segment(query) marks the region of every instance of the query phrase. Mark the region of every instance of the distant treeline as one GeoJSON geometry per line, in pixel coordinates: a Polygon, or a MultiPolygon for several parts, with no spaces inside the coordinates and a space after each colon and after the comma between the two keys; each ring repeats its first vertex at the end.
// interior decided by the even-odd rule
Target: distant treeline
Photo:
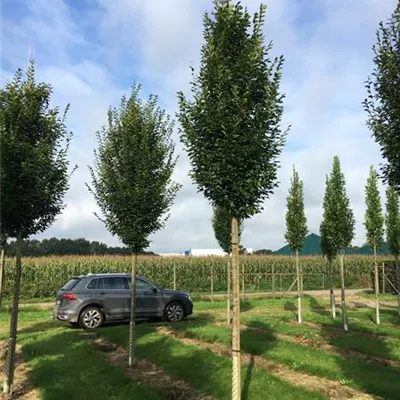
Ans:
{"type": "MultiPolygon", "coordinates": [[[[103,243],[96,241],[89,241],[83,238],[73,239],[60,239],[53,237],[54,238],[39,240],[24,240],[22,244],[22,256],[35,257],[57,255],[128,255],[132,253],[129,247],[110,247],[103,243]]],[[[10,241],[5,248],[6,255],[10,257],[15,256],[16,250],[15,241],[10,241]]],[[[152,252],[145,252],[141,254],[156,255],[152,252]]]]}

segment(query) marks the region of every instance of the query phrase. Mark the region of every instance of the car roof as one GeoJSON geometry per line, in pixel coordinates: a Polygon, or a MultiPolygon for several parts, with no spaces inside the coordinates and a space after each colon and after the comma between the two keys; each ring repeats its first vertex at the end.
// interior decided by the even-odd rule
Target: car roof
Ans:
{"type": "MultiPolygon", "coordinates": [[[[82,279],[84,278],[107,277],[129,277],[132,275],[129,273],[99,273],[91,274],[93,273],[89,273],[85,275],[81,275],[73,277],[74,278],[82,279]]],[[[142,276],[136,275],[137,278],[145,279],[145,280],[147,279],[142,276]]]]}

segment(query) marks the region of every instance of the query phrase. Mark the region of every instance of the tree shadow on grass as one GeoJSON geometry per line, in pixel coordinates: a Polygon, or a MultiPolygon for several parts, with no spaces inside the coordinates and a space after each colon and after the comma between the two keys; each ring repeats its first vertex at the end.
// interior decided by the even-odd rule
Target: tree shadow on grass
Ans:
{"type": "Polygon", "coordinates": [[[284,309],[285,311],[289,311],[293,313],[293,315],[297,321],[298,316],[298,312],[297,308],[294,303],[290,301],[286,301],[284,305],[284,309]]]}
{"type": "Polygon", "coordinates": [[[326,306],[320,304],[315,297],[308,295],[303,296],[306,297],[309,303],[311,312],[316,313],[322,316],[326,317],[330,317],[331,315],[331,311],[325,307],[326,306]]]}
{"type": "MultiPolygon", "coordinates": [[[[398,382],[398,378],[399,370],[384,363],[380,363],[371,359],[358,357],[353,353],[348,352],[348,350],[356,351],[365,354],[388,359],[393,358],[390,348],[387,341],[379,337],[360,336],[356,330],[352,331],[352,327],[350,322],[348,332],[332,329],[333,326],[338,327],[333,323],[321,323],[322,334],[326,342],[340,351],[343,354],[335,356],[336,360],[336,364],[340,369],[342,373],[341,380],[345,385],[347,381],[352,383],[362,390],[374,395],[380,396],[386,399],[391,399],[395,400],[400,398],[400,386],[398,382]]],[[[321,306],[315,298],[312,301],[316,309],[321,306]]]]}

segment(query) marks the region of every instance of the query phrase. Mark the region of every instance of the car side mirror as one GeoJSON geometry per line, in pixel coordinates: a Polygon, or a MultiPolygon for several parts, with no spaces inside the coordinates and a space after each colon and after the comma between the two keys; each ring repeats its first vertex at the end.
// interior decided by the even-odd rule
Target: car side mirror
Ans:
{"type": "Polygon", "coordinates": [[[152,291],[155,293],[158,293],[159,291],[159,289],[154,287],[153,289],[152,287],[152,291]]]}

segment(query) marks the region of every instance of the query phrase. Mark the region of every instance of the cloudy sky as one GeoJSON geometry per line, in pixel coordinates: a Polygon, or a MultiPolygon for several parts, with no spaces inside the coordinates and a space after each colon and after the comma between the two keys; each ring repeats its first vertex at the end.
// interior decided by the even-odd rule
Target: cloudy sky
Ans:
{"type": "MultiPolygon", "coordinates": [[[[71,163],[79,166],[71,180],[71,187],[65,199],[67,206],[54,225],[39,237],[83,237],[113,245],[120,244],[117,238],[111,236],[93,214],[97,208],[84,183],[89,182],[88,165],[92,164],[96,141],[95,132],[105,123],[107,107],[117,105],[122,94],[128,93],[134,81],[142,84],[142,97],[152,93],[159,95],[160,105],[173,115],[177,110],[176,91],[182,90],[189,95],[190,65],[198,67],[202,35],[202,15],[207,10],[212,10],[212,0],[2,0],[2,64],[1,85],[11,78],[17,68],[26,68],[29,48],[37,66],[37,79],[50,83],[54,89],[54,104],[62,108],[71,103],[67,124],[74,134],[70,155],[71,163]]],[[[264,205],[264,211],[247,222],[242,236],[245,247],[277,249],[285,244],[285,204],[293,162],[304,182],[306,212],[310,232],[317,233],[322,214],[325,174],[329,174],[334,154],[340,157],[357,223],[354,244],[363,244],[365,237],[363,223],[364,211],[364,189],[370,164],[378,166],[381,161],[379,149],[365,126],[366,115],[361,104],[365,96],[364,81],[373,68],[371,48],[375,41],[375,32],[379,22],[388,18],[394,9],[397,0],[263,0],[268,7],[265,28],[265,38],[274,42],[273,54],[285,56],[282,89],[286,96],[283,126],[292,125],[285,150],[281,157],[282,166],[279,172],[280,186],[264,205]]],[[[211,225],[211,207],[188,178],[189,163],[176,134],[174,138],[179,156],[175,179],[184,186],[177,197],[166,227],[151,237],[151,251],[174,252],[192,248],[217,248],[211,225]]],[[[241,1],[252,13],[258,9],[261,0],[241,1]]]]}

